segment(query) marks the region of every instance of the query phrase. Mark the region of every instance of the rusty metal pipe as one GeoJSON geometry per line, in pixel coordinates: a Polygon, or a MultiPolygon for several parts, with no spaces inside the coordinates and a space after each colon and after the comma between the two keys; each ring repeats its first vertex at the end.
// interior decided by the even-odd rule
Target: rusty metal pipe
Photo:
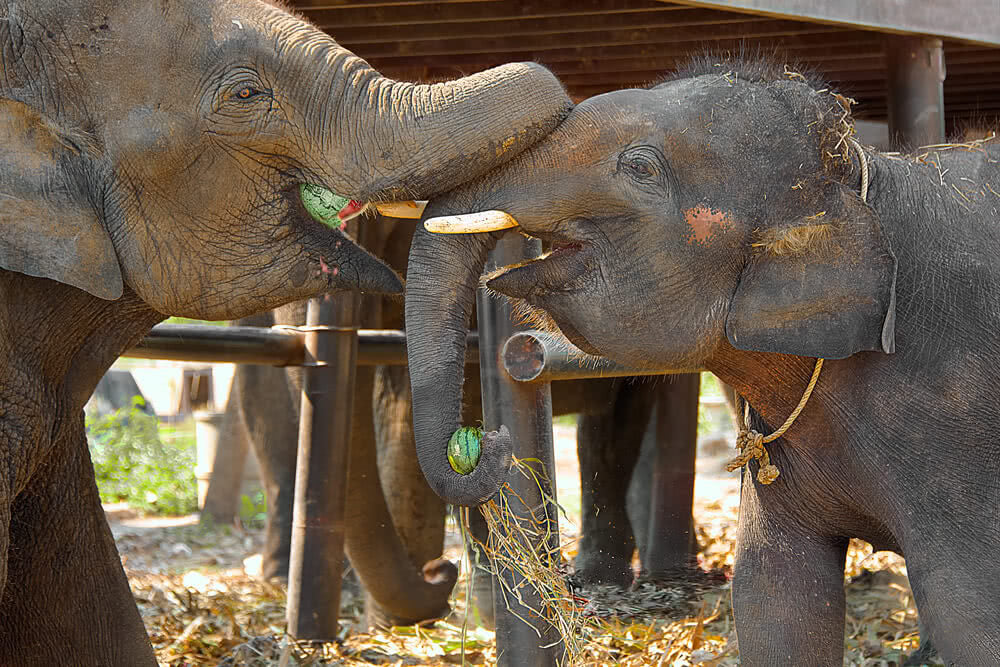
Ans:
{"type": "Polygon", "coordinates": [[[305,341],[305,354],[292,528],[287,605],[288,632],[296,639],[318,641],[337,640],[345,530],[344,514],[347,497],[347,473],[357,352],[357,294],[344,293],[311,299],[309,303],[305,341]]]}
{"type": "MultiPolygon", "coordinates": [[[[245,363],[280,366],[300,366],[304,359],[304,331],[291,328],[272,328],[233,326],[229,327],[191,324],[159,324],[136,346],[122,355],[127,357],[213,363],[245,363]]],[[[358,329],[358,365],[366,366],[383,365],[407,365],[405,332],[398,330],[358,329]]],[[[466,363],[479,363],[478,332],[469,332],[467,340],[466,363]]]]}
{"type": "Polygon", "coordinates": [[[665,374],[664,370],[636,368],[618,364],[606,358],[584,354],[576,348],[567,345],[566,341],[550,334],[536,331],[523,331],[512,334],[503,346],[502,362],[507,373],[515,380],[521,382],[543,382],[574,379],[652,375],[665,374]]]}

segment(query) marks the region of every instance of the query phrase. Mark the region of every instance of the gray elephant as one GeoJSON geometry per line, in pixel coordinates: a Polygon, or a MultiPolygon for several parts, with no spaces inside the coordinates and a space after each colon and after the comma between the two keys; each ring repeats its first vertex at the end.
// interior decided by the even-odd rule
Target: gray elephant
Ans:
{"type": "MultiPolygon", "coordinates": [[[[850,103],[820,83],[780,65],[710,58],[650,89],[621,91],[585,100],[553,134],[505,168],[451,194],[427,215],[500,209],[514,216],[521,232],[549,240],[555,250],[545,258],[501,270],[487,279],[489,288],[543,311],[577,347],[624,362],[677,371],[710,369],[748,400],[748,424],[742,436],[744,472],[733,598],[742,665],[842,665],[844,618],[843,568],[849,537],[904,554],[922,625],[947,664],[1000,665],[1000,529],[996,509],[1000,500],[1000,413],[990,390],[1000,378],[1000,147],[996,143],[937,148],[920,158],[878,154],[853,142],[850,103]],[[780,438],[769,438],[803,402],[805,406],[780,438]],[[819,372],[811,398],[805,392],[819,372]]],[[[453,334],[469,310],[485,255],[498,233],[437,237],[422,232],[413,239],[406,299],[418,453],[432,487],[450,502],[475,503],[490,495],[506,475],[510,443],[496,434],[485,437],[479,467],[465,478],[450,469],[443,448],[459,421],[456,403],[462,373],[453,356],[462,350],[453,334]]],[[[504,215],[451,219],[453,229],[489,230],[504,215]]]]}
{"type": "Polygon", "coordinates": [[[506,160],[553,128],[570,105],[555,77],[537,65],[511,65],[447,84],[419,86],[386,80],[326,35],[266,1],[167,0],[160,2],[108,0],[1,0],[0,15],[0,345],[5,362],[0,372],[0,665],[156,665],[101,508],[84,434],[83,405],[113,360],[169,314],[206,319],[233,318],[332,290],[400,291],[398,275],[345,236],[338,225],[371,201],[434,194],[506,160]],[[359,202],[338,207],[332,226],[314,220],[299,197],[305,185],[359,202]]]}

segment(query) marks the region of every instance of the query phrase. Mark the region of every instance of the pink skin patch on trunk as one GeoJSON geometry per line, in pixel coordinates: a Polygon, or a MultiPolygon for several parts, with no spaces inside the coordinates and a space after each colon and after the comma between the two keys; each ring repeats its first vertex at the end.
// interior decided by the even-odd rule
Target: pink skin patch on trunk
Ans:
{"type": "Polygon", "coordinates": [[[711,208],[703,204],[683,211],[685,219],[690,230],[684,237],[689,244],[694,243],[705,246],[710,245],[717,236],[729,230],[736,223],[727,212],[711,208]]]}
{"type": "Polygon", "coordinates": [[[330,267],[326,263],[323,257],[319,257],[320,271],[321,274],[330,274],[334,276],[339,275],[339,267],[335,266],[330,267]]]}

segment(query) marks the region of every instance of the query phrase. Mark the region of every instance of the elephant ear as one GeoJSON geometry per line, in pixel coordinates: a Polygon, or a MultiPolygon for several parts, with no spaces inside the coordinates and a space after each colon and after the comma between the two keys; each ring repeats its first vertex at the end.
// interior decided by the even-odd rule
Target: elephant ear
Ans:
{"type": "Polygon", "coordinates": [[[802,185],[787,210],[811,211],[789,223],[776,225],[758,233],[729,308],[726,329],[731,344],[738,349],[837,359],[865,350],[894,352],[896,259],[884,235],[876,213],[854,193],[841,184],[824,180],[802,185]]]}
{"type": "Polygon", "coordinates": [[[123,290],[122,276],[115,249],[95,210],[70,175],[80,168],[81,150],[75,142],[43,116],[23,103],[0,98],[0,268],[57,281],[82,289],[100,298],[111,300],[119,298],[123,290]]]}

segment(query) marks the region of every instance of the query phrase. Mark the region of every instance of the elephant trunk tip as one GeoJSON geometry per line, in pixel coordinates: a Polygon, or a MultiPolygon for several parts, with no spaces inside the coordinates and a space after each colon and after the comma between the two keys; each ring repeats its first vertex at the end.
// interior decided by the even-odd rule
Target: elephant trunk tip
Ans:
{"type": "Polygon", "coordinates": [[[435,586],[445,588],[450,592],[454,587],[458,579],[458,569],[456,565],[449,560],[443,558],[439,558],[426,562],[422,569],[422,576],[426,582],[435,586]]]}
{"type": "Polygon", "coordinates": [[[501,488],[511,465],[513,448],[510,433],[506,426],[501,425],[498,430],[483,433],[480,459],[470,474],[461,474],[455,471],[447,460],[439,475],[425,474],[432,487],[445,502],[457,506],[475,507],[482,504],[494,496],[501,488]]]}

